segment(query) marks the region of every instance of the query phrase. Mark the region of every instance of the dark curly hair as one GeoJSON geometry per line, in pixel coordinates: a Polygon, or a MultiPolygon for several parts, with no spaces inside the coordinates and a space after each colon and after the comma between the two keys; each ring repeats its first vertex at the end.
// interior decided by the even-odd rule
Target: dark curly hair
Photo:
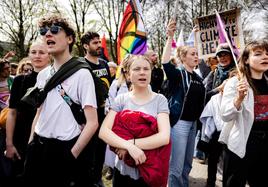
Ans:
{"type": "Polygon", "coordinates": [[[10,62],[8,60],[4,59],[0,59],[0,72],[2,72],[5,65],[6,64],[10,64],[10,62]]]}
{"type": "MultiPolygon", "coordinates": [[[[100,38],[100,36],[97,32],[93,32],[89,31],[85,33],[84,33],[82,37],[81,36],[81,41],[82,45],[87,44],[89,44],[91,40],[97,37],[98,38],[100,38]]],[[[86,52],[85,48],[84,51],[85,52],[86,52]]]]}
{"type": "Polygon", "coordinates": [[[62,27],[65,32],[67,36],[71,36],[73,40],[73,41],[69,46],[69,52],[73,51],[72,50],[73,44],[74,46],[76,35],[75,37],[75,32],[71,25],[67,20],[67,19],[62,17],[59,15],[51,15],[47,17],[44,17],[40,19],[38,24],[39,28],[44,27],[51,27],[49,26],[54,25],[62,27]]]}

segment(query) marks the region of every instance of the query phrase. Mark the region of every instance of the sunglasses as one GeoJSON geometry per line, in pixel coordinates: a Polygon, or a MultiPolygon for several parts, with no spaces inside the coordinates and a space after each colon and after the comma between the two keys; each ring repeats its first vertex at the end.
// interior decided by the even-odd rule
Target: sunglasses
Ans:
{"type": "Polygon", "coordinates": [[[216,56],[220,57],[224,57],[228,55],[229,55],[229,53],[223,52],[220,53],[216,56]]]}
{"type": "Polygon", "coordinates": [[[49,29],[52,34],[57,34],[62,28],[62,27],[54,25],[50,26],[52,27],[41,27],[39,30],[40,35],[44,36],[48,31],[49,29]]]}
{"type": "Polygon", "coordinates": [[[34,70],[32,69],[23,69],[23,72],[26,73],[30,73],[34,70]]]}

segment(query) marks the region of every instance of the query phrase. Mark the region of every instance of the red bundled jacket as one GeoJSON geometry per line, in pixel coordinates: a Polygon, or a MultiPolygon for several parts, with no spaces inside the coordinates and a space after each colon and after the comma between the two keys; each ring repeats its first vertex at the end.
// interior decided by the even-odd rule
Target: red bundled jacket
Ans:
{"type": "MultiPolygon", "coordinates": [[[[144,150],[147,159],[144,163],[139,165],[135,165],[135,162],[129,154],[125,158],[124,162],[128,165],[132,167],[137,167],[139,171],[140,175],[149,186],[154,187],[166,187],[168,175],[170,154],[171,150],[171,142],[169,144],[156,149],[150,150],[144,150]]],[[[117,113],[113,126],[112,131],[122,138],[126,140],[147,137],[157,133],[158,131],[157,124],[157,120],[153,116],[146,114],[142,112],[129,110],[124,110],[117,113]]],[[[115,150],[112,148],[113,152],[115,150]]]]}

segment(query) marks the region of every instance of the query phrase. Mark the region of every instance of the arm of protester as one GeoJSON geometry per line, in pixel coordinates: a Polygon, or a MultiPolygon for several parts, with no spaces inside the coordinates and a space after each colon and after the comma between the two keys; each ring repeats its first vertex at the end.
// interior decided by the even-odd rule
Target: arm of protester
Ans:
{"type": "Polygon", "coordinates": [[[6,128],[6,157],[12,159],[18,158],[20,160],[21,158],[16,148],[13,143],[13,138],[15,126],[16,121],[17,117],[17,110],[10,107],[7,115],[6,128]]]}
{"type": "Polygon", "coordinates": [[[84,111],[86,119],[86,124],[81,133],[79,137],[74,145],[71,150],[72,153],[75,158],[79,157],[78,156],[82,151],[88,143],[96,131],[98,127],[98,120],[97,113],[97,109],[91,106],[87,105],[84,107],[84,111]]]}
{"type": "Polygon", "coordinates": [[[118,149],[118,147],[115,151],[115,152],[118,156],[120,160],[125,160],[126,155],[128,155],[128,151],[124,149],[118,149]]]}
{"type": "Polygon", "coordinates": [[[7,52],[3,58],[3,59],[7,60],[12,57],[15,56],[15,52],[14,51],[10,51],[8,52],[7,52]]]}
{"type": "Polygon", "coordinates": [[[144,163],[146,159],[146,157],[143,151],[135,145],[134,146],[134,142],[129,141],[125,140],[114,133],[112,130],[113,125],[117,112],[111,109],[105,118],[101,126],[99,134],[99,137],[111,146],[119,149],[123,149],[127,150],[130,155],[135,161],[136,165],[144,163]]]}
{"type": "Polygon", "coordinates": [[[242,103],[244,99],[245,96],[244,95],[246,89],[247,89],[245,84],[240,81],[239,81],[237,77],[234,77],[230,79],[229,78],[224,88],[223,96],[222,99],[220,107],[221,115],[223,121],[228,122],[236,118],[237,115],[242,112],[243,108],[242,103]]]}
{"type": "Polygon", "coordinates": [[[246,80],[245,79],[241,79],[238,83],[237,89],[237,93],[236,97],[234,101],[234,106],[235,106],[237,110],[239,110],[244,99],[247,94],[249,86],[246,80]]]}
{"type": "Polygon", "coordinates": [[[167,40],[163,51],[162,60],[161,59],[162,64],[168,63],[170,61],[172,45],[172,41],[174,36],[174,34],[176,30],[176,21],[173,19],[172,18],[169,22],[168,26],[167,27],[167,40]]]}
{"type": "Polygon", "coordinates": [[[199,30],[198,24],[197,26],[196,24],[193,28],[193,32],[198,32],[199,30]]]}
{"type": "Polygon", "coordinates": [[[39,118],[42,106],[42,104],[37,110],[37,111],[32,124],[31,131],[28,143],[30,143],[33,139],[34,132],[36,124],[39,118]]]}

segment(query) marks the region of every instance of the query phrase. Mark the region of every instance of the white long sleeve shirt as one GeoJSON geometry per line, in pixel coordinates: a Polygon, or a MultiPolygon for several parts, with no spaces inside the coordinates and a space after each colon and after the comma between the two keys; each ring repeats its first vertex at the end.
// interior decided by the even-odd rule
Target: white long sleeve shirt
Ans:
{"type": "Polygon", "coordinates": [[[225,122],[219,138],[219,142],[225,143],[230,151],[231,151],[237,155],[241,158],[245,157],[246,150],[246,146],[247,142],[254,120],[254,98],[253,91],[250,87],[247,94],[243,101],[239,110],[238,111],[234,105],[234,100],[237,94],[237,85],[239,81],[237,77],[233,77],[228,80],[224,88],[224,91],[221,103],[221,112],[222,120],[225,122]]]}

